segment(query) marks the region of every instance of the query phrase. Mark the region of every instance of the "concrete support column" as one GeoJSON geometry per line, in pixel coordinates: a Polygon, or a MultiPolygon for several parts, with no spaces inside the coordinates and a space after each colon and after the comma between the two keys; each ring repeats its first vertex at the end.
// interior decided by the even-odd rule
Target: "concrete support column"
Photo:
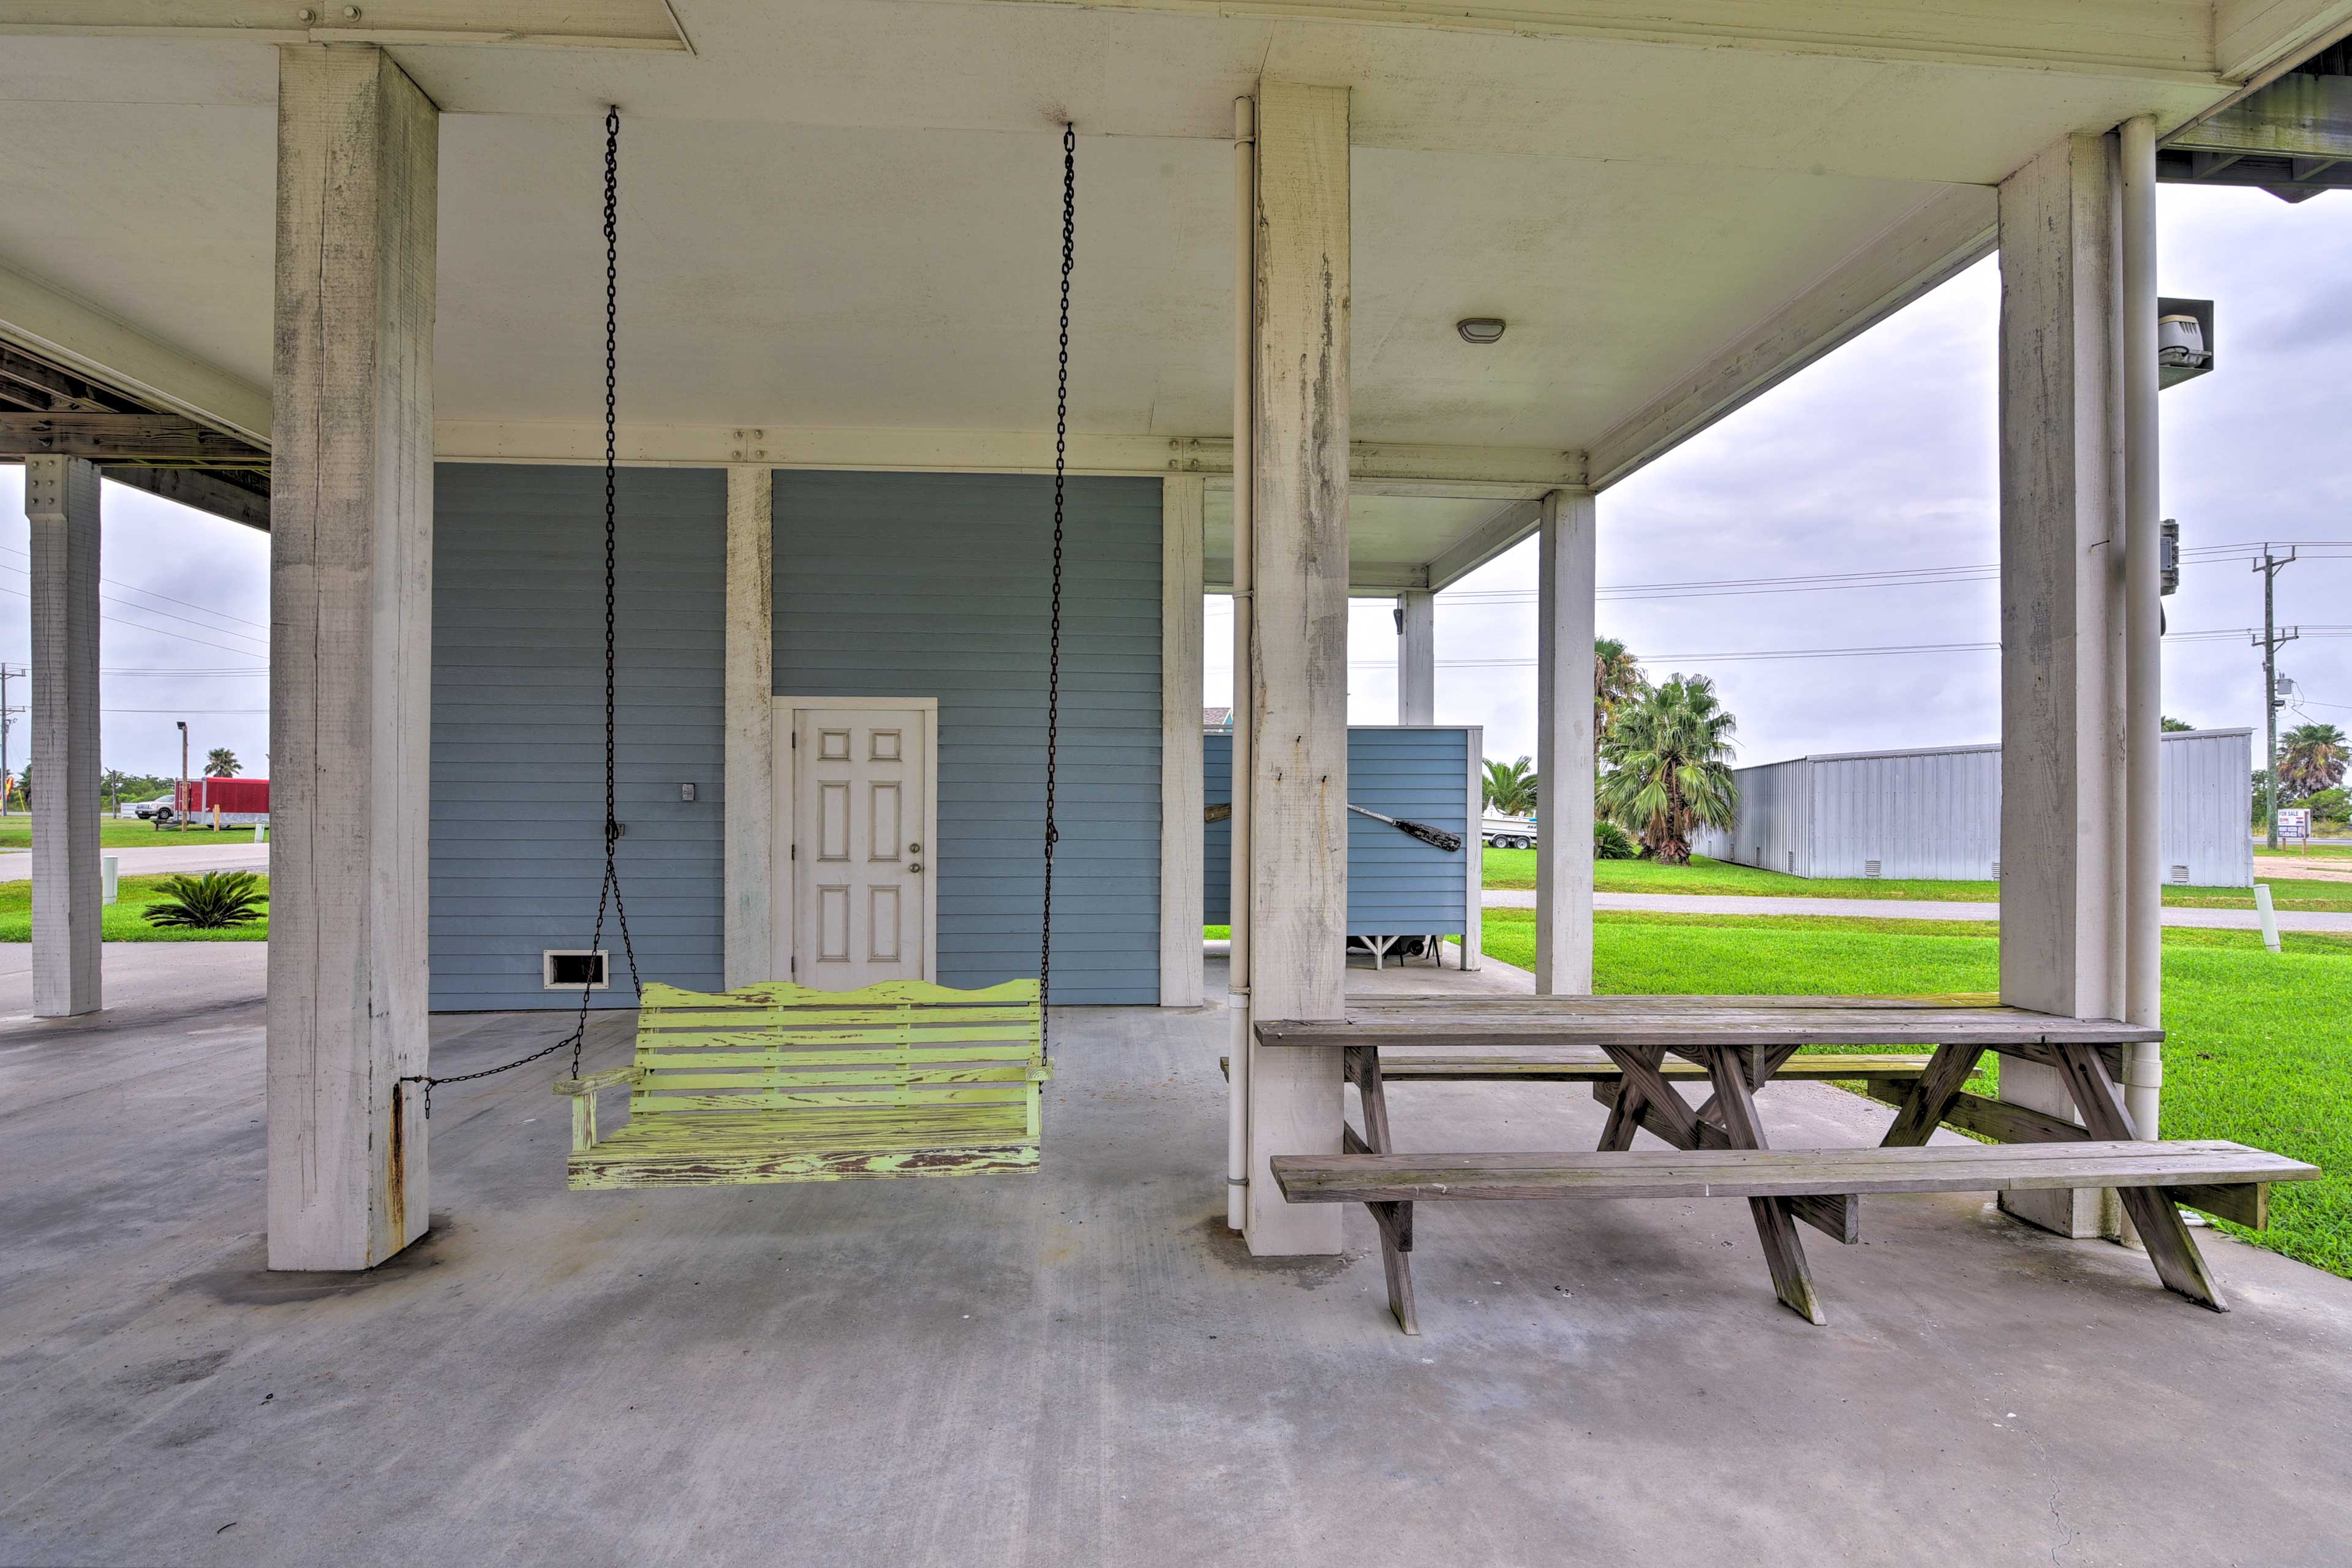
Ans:
{"type": "Polygon", "coordinates": [[[100,773],[100,483],[97,468],[79,458],[34,457],[26,462],[25,500],[30,536],[34,1015],[47,1018],[94,1012],[102,1006],[99,793],[100,773]]]}
{"type": "Polygon", "coordinates": [[[1592,984],[1594,731],[1593,713],[1597,510],[1592,494],[1554,491],[1544,497],[1539,525],[1537,772],[1539,790],[1537,877],[1536,990],[1540,994],[1588,994],[1592,984]]]}
{"type": "Polygon", "coordinates": [[[398,67],[373,45],[289,46],[280,49],[274,358],[271,731],[274,823],[268,1019],[268,1263],[277,1269],[359,1269],[377,1265],[423,1234],[429,1221],[425,1130],[417,1087],[397,1081],[427,1068],[427,805],[430,705],[437,110],[398,67]]]}
{"type": "Polygon", "coordinates": [[[1161,619],[1161,703],[1160,1005],[1191,1008],[1202,1005],[1204,985],[1204,856],[1205,852],[1202,710],[1204,626],[1203,568],[1205,481],[1197,474],[1179,474],[1163,478],[1161,619]]]}
{"type": "Polygon", "coordinates": [[[1399,595],[1400,626],[1398,674],[1398,723],[1404,725],[1434,725],[1434,592],[1408,589],[1399,595]]]}
{"type": "Polygon", "coordinates": [[[773,472],[767,467],[729,468],[726,580],[723,983],[730,988],[783,977],[776,974],[772,882],[774,874],[773,632],[773,472]]]}
{"type": "MultiPolygon", "coordinates": [[[[2121,430],[2117,185],[2113,142],[2078,134],[2052,144],[2002,184],[1998,195],[2003,300],[2000,344],[2002,687],[2000,959],[2002,999],[2020,1005],[2075,1016],[2121,1016],[2125,1006],[2124,680],[2121,430]]],[[[2101,1228],[2098,1194],[2058,1191],[2002,1194],[2005,1210],[2063,1235],[2089,1236],[2101,1228]]],[[[2053,1114],[2071,1114],[2071,1101],[2055,1071],[2005,1058],[2000,1075],[2001,1098],[2053,1114]]]]}
{"type": "MultiPolygon", "coordinates": [[[[1349,90],[1265,81],[1257,104],[1253,564],[1254,645],[1252,668],[1237,673],[1237,722],[1249,727],[1253,1018],[1337,1018],[1344,1008],[1347,872],[1347,673],[1349,550],[1350,215],[1349,90]]],[[[1339,1050],[1265,1049],[1250,1039],[1246,1239],[1255,1255],[1333,1254],[1342,1246],[1338,1205],[1286,1204],[1267,1168],[1271,1154],[1338,1152],[1341,1145],[1342,1079],[1339,1050]]]]}

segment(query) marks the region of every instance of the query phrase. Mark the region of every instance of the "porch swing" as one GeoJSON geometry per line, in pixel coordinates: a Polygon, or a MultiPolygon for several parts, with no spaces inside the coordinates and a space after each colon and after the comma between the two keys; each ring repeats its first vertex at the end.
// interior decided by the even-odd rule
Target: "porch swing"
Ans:
{"type": "Polygon", "coordinates": [[[585,1076],[580,1064],[594,975],[583,985],[574,1031],[552,1046],[486,1071],[421,1081],[428,1119],[433,1085],[489,1075],[569,1048],[572,1070],[551,1086],[573,1107],[567,1185],[581,1190],[1029,1172],[1040,1163],[1041,1085],[1051,1078],[1045,1018],[1050,979],[1066,489],[1070,285],[1075,254],[1075,129],[1064,126],[1063,211],[1039,976],[970,991],[898,980],[837,994],[777,982],[707,994],[639,981],[618,875],[614,734],[615,440],[618,109],[605,117],[604,231],[607,250],[605,419],[604,868],[591,951],[599,951],[609,907],[641,1005],[632,1063],[585,1076]],[[596,1094],[625,1086],[630,1091],[629,1121],[600,1137],[596,1094]]]}

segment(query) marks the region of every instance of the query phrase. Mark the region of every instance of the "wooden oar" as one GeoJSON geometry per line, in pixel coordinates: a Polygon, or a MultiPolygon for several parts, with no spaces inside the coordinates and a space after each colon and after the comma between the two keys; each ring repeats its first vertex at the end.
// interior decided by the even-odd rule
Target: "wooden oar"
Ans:
{"type": "MultiPolygon", "coordinates": [[[[1448,852],[1461,852],[1464,841],[1459,836],[1419,823],[1392,818],[1350,804],[1346,807],[1349,811],[1396,828],[1423,842],[1448,852]]],[[[1204,811],[1204,824],[1227,821],[1233,813],[1230,802],[1209,805],[1204,811]]]]}

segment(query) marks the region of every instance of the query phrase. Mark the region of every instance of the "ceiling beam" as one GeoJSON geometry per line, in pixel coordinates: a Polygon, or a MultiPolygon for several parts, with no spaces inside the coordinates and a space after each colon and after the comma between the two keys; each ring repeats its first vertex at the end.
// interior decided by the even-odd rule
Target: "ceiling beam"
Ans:
{"type": "Polygon", "coordinates": [[[0,413],[0,459],[38,456],[71,456],[97,461],[163,461],[194,466],[258,468],[268,465],[268,453],[183,416],[115,413],[0,413]]]}
{"type": "Polygon", "coordinates": [[[2290,73],[2163,141],[2165,150],[2194,153],[2199,177],[2226,165],[2226,160],[2252,154],[2307,159],[2352,158],[2352,79],[2290,73]]]}
{"type": "Polygon", "coordinates": [[[144,333],[66,293],[25,274],[0,266],[0,343],[12,343],[41,360],[121,393],[137,404],[177,412],[264,447],[270,435],[271,404],[268,387],[256,386],[144,333]]]}
{"type": "Polygon", "coordinates": [[[2288,69],[2352,31],[2352,0],[2217,0],[2213,14],[2215,66],[2219,75],[2229,81],[2256,84],[2288,69]]]}
{"type": "Polygon", "coordinates": [[[1430,562],[1425,570],[1427,589],[1442,590],[1518,544],[1534,531],[1540,519],[1542,502],[1540,499],[1511,502],[1486,521],[1430,562]]]}
{"type": "Polygon", "coordinates": [[[33,412],[87,413],[120,411],[120,403],[103,396],[100,389],[83,379],[47,363],[4,343],[0,343],[0,395],[33,412]]]}
{"type": "MultiPolygon", "coordinates": [[[[694,467],[755,465],[773,468],[892,471],[1050,473],[1055,464],[1052,432],[623,424],[618,429],[618,456],[625,464],[694,467]]],[[[1583,482],[1583,455],[1546,449],[1358,442],[1350,447],[1350,481],[1367,493],[1517,497],[1583,482]]],[[[522,422],[444,418],[435,424],[437,459],[492,463],[596,463],[604,458],[601,422],[522,422]]],[[[1072,472],[1120,475],[1199,473],[1215,479],[1231,476],[1231,438],[1079,433],[1069,438],[1069,468],[1072,472]]]]}
{"type": "Polygon", "coordinates": [[[460,44],[692,52],[691,45],[667,0],[477,0],[472,4],[452,4],[447,0],[370,0],[356,8],[331,2],[306,9],[289,3],[258,7],[246,0],[0,0],[0,33],[152,37],[228,37],[267,43],[460,44]]]}
{"type": "MultiPolygon", "coordinates": [[[[2216,83],[2210,15],[2201,4],[2142,5],[2121,0],[2052,5],[2047,0],[1969,0],[1962,4],[1857,5],[1847,0],[1783,0],[1767,6],[1753,0],[1657,0],[1633,6],[1618,0],[1517,0],[1512,4],[1442,5],[1430,0],[1047,0],[1054,4],[1288,21],[1307,20],[1541,37],[1603,38],[1628,42],[2026,69],[2046,72],[2216,83]]],[[[2268,0],[2282,9],[2314,8],[2317,0],[2268,0]]],[[[2257,19],[2245,28],[2249,44],[2264,30],[2257,19]]],[[[1034,4],[1037,0],[984,0],[992,4],[1034,4]]],[[[2260,9],[2263,0],[2241,0],[2247,9],[2260,9]]]]}
{"type": "Polygon", "coordinates": [[[266,532],[270,527],[270,500],[267,492],[237,483],[226,474],[206,469],[174,468],[155,468],[117,463],[100,470],[105,480],[125,485],[215,516],[266,532]]]}
{"type": "Polygon", "coordinates": [[[1597,489],[1615,483],[1992,252],[1996,240],[1996,196],[1990,187],[1952,186],[1940,191],[1811,287],[1676,381],[1665,393],[1596,442],[1591,458],[1591,485],[1597,489]]]}

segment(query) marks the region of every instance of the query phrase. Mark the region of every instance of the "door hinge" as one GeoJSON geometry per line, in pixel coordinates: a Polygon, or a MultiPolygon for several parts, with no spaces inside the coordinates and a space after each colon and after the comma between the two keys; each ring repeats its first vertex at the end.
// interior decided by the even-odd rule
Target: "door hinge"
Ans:
{"type": "Polygon", "coordinates": [[[796,862],[797,855],[797,845],[793,844],[788,847],[788,858],[796,862]]]}
{"type": "Polygon", "coordinates": [[[796,729],[789,733],[790,749],[797,749],[797,732],[796,729]]]}

